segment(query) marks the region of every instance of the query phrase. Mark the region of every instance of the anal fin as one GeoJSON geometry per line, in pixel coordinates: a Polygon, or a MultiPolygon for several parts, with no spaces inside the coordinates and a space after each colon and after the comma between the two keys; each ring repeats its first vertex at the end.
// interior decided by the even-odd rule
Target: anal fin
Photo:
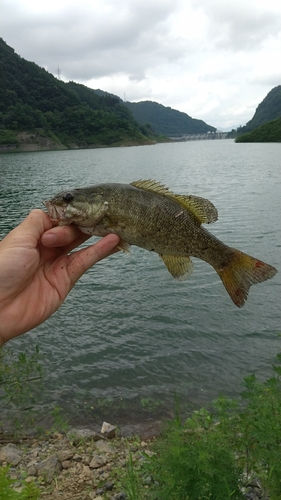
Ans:
{"type": "Polygon", "coordinates": [[[161,259],[162,259],[168,270],[173,277],[174,278],[179,281],[185,281],[192,272],[193,270],[193,266],[192,262],[189,257],[182,257],[166,255],[159,255],[161,259]]]}

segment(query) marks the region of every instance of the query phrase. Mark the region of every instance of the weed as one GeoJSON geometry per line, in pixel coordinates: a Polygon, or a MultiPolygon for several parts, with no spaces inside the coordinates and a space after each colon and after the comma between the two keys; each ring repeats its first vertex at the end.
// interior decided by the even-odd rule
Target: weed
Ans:
{"type": "Polygon", "coordinates": [[[21,491],[22,492],[18,492],[12,488],[12,487],[16,480],[11,479],[9,476],[9,467],[0,467],[0,498],[7,500],[38,500],[40,496],[40,492],[37,486],[33,482],[29,483],[25,483],[21,491]]]}
{"type": "Polygon", "coordinates": [[[23,352],[16,354],[8,347],[4,346],[0,351],[0,405],[5,411],[7,416],[5,420],[11,422],[14,428],[30,427],[34,427],[34,420],[35,416],[34,405],[38,400],[41,388],[42,374],[42,368],[39,362],[39,347],[35,346],[35,351],[27,354],[23,352]]]}
{"type": "Polygon", "coordinates": [[[34,354],[28,355],[22,352],[16,357],[14,353],[7,347],[0,349],[0,384],[2,391],[1,399],[5,399],[7,403],[11,403],[17,407],[21,407],[25,408],[29,405],[34,402],[34,391],[42,377],[42,368],[39,362],[39,347],[36,345],[34,354]]]}
{"type": "Polygon", "coordinates": [[[135,469],[133,461],[132,453],[130,452],[129,451],[129,456],[127,464],[127,472],[125,490],[127,494],[128,499],[131,500],[140,500],[141,496],[141,487],[140,480],[138,475],[138,471],[135,469]]]}
{"type": "Polygon", "coordinates": [[[149,412],[153,412],[159,408],[163,403],[161,400],[155,400],[148,398],[144,398],[139,402],[141,402],[141,406],[143,410],[149,412]]]}
{"type": "Polygon", "coordinates": [[[152,473],[154,478],[160,486],[160,492],[161,499],[190,500],[213,499],[218,500],[237,499],[242,498],[238,485],[241,472],[236,462],[234,452],[230,447],[226,437],[219,426],[211,425],[212,419],[209,411],[205,410],[200,412],[196,412],[183,426],[176,423],[171,425],[168,431],[155,447],[157,459],[153,461],[152,473]]]}
{"type": "MultiPolygon", "coordinates": [[[[174,500],[236,500],[244,498],[242,492],[253,477],[258,477],[263,489],[263,494],[273,500],[281,500],[281,366],[273,366],[274,376],[263,382],[259,382],[254,374],[244,379],[242,398],[230,399],[222,396],[215,400],[210,411],[204,408],[194,412],[183,424],[179,417],[179,407],[177,402],[175,419],[167,425],[167,429],[153,447],[155,454],[151,457],[147,457],[135,468],[130,455],[127,472],[124,479],[129,499],[174,500]],[[151,478],[148,486],[144,479],[151,478]]],[[[281,354],[277,357],[281,362],[281,354]]]]}
{"type": "Polygon", "coordinates": [[[240,432],[240,439],[235,444],[244,458],[245,468],[248,475],[255,473],[260,479],[264,487],[270,494],[270,498],[273,500],[281,499],[281,478],[280,474],[281,466],[281,381],[279,375],[274,376],[262,383],[258,381],[254,375],[244,379],[244,385],[245,389],[241,396],[247,403],[245,410],[237,416],[237,427],[240,432]]]}
{"type": "Polygon", "coordinates": [[[62,410],[58,405],[56,405],[51,412],[51,415],[53,419],[53,426],[52,424],[51,432],[59,432],[64,431],[62,432],[67,432],[69,429],[68,419],[63,415],[62,410]]]}

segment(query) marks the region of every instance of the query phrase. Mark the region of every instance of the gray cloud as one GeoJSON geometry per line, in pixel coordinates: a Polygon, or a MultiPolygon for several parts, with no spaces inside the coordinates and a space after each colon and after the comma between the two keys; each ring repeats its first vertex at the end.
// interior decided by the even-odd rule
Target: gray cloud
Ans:
{"type": "Polygon", "coordinates": [[[38,14],[31,17],[28,12],[23,12],[20,18],[14,18],[12,14],[13,9],[6,6],[5,12],[6,30],[9,39],[16,40],[16,45],[31,59],[53,71],[56,64],[60,63],[67,78],[77,78],[88,79],[123,72],[138,80],[145,77],[145,70],[164,60],[175,59],[179,53],[171,40],[167,43],[169,29],[168,20],[169,16],[176,8],[178,1],[167,2],[159,0],[138,2],[136,1],[128,2],[109,3],[110,9],[95,9],[95,2],[88,4],[86,10],[80,9],[73,5],[62,12],[59,18],[56,12],[50,12],[46,15],[42,16],[38,14]]]}
{"type": "MultiPolygon", "coordinates": [[[[276,35],[280,32],[281,24],[280,26],[281,17],[279,8],[276,13],[274,8],[269,12],[267,2],[260,3],[246,2],[243,0],[238,0],[234,2],[226,2],[225,0],[207,1],[200,0],[203,9],[208,18],[209,24],[209,32],[216,45],[221,48],[246,51],[250,49],[253,50],[258,50],[260,46],[268,37],[276,35]]],[[[194,3],[198,6],[198,0],[194,3]]]]}

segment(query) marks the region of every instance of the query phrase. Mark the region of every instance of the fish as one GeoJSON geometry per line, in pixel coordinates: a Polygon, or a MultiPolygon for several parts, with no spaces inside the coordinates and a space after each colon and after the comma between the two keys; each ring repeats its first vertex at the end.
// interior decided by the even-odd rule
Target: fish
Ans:
{"type": "Polygon", "coordinates": [[[119,248],[125,251],[130,251],[130,246],[134,245],[153,252],[157,252],[174,279],[184,282],[193,271],[192,257],[198,258],[210,264],[216,271],[234,304],[238,307],[242,307],[247,299],[250,286],[272,278],[277,272],[277,268],[227,245],[209,232],[202,224],[209,224],[218,220],[218,212],[212,202],[199,196],[175,194],[166,186],[154,180],[144,180],[140,179],[129,184],[113,183],[106,183],[63,191],[43,202],[52,221],[59,225],[75,224],[84,234],[102,236],[112,233],[117,234],[120,238],[119,248]]]}

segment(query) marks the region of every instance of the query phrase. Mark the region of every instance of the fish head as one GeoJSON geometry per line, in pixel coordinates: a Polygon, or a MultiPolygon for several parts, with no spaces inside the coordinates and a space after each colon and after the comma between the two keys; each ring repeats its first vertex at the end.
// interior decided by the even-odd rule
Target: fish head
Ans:
{"type": "Polygon", "coordinates": [[[43,202],[47,209],[51,220],[55,222],[59,225],[68,225],[74,222],[76,225],[91,226],[97,223],[107,210],[108,204],[104,199],[102,192],[91,192],[90,196],[86,189],[75,189],[71,190],[65,191],[59,193],[53,198],[43,202]]]}

